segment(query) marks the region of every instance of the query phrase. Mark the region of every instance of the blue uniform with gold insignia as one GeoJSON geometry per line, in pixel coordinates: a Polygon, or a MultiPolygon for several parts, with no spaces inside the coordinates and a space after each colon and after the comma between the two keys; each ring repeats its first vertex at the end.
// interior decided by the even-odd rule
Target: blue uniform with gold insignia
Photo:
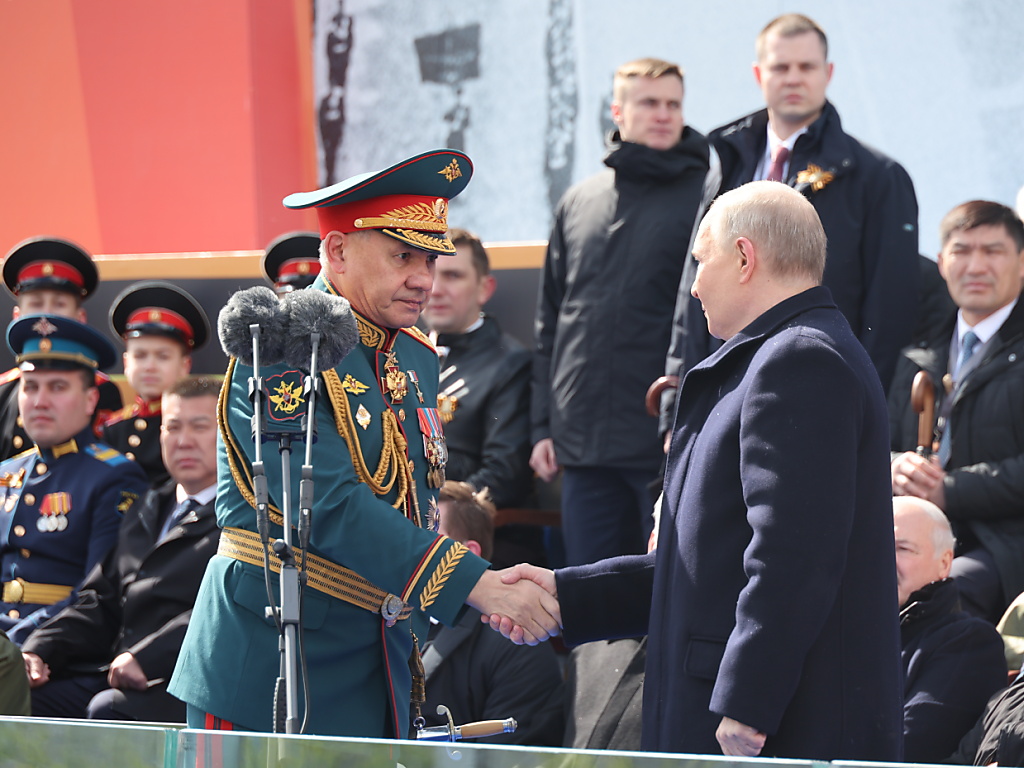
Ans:
{"type": "MultiPolygon", "coordinates": [[[[425,642],[429,615],[451,626],[463,615],[465,599],[488,565],[459,543],[432,532],[429,520],[443,476],[443,444],[436,407],[438,367],[436,352],[419,330],[380,328],[357,316],[361,344],[336,368],[323,373],[316,409],[318,439],[313,449],[314,498],[309,560],[316,566],[305,589],[302,624],[310,681],[310,734],[403,738],[408,734],[413,634],[425,642]]],[[[219,552],[209,563],[169,691],[198,709],[252,730],[271,731],[273,691],[279,668],[278,631],[265,615],[266,599],[253,504],[251,414],[248,387],[252,369],[232,359],[220,402],[217,515],[223,530],[219,552]]],[[[266,443],[263,456],[270,490],[272,538],[281,538],[281,466],[274,443],[266,443]]],[[[280,364],[260,369],[265,382],[284,391],[300,380],[280,364]]],[[[296,500],[305,447],[296,443],[291,457],[292,499],[296,500]]],[[[320,277],[308,290],[336,291],[320,277]]]]}
{"type": "Polygon", "coordinates": [[[32,448],[0,464],[0,579],[3,583],[0,625],[17,643],[72,599],[74,589],[115,543],[122,516],[149,487],[141,468],[107,445],[96,441],[91,425],[70,440],[49,449],[32,448]]]}

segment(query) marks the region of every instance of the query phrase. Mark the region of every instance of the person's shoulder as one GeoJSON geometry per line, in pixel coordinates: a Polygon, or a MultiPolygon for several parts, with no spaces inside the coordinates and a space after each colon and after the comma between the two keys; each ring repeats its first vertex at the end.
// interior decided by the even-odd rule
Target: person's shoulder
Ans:
{"type": "Polygon", "coordinates": [[[409,327],[400,329],[399,332],[405,336],[417,342],[428,349],[436,355],[436,349],[427,335],[416,326],[409,327]]]}
{"type": "Polygon", "coordinates": [[[105,443],[97,441],[85,445],[81,451],[82,455],[105,467],[116,470],[120,473],[129,467],[138,467],[138,465],[119,451],[105,443]]]}
{"type": "Polygon", "coordinates": [[[759,129],[764,132],[767,121],[767,112],[764,108],[753,112],[713,129],[706,135],[712,143],[722,140],[734,140],[738,137],[744,135],[748,132],[759,129]]]}
{"type": "Polygon", "coordinates": [[[0,387],[20,381],[21,375],[20,377],[21,372],[20,368],[16,367],[0,374],[0,387]]]}
{"type": "Polygon", "coordinates": [[[123,407],[119,410],[113,413],[103,424],[103,429],[108,429],[124,422],[134,416],[137,410],[137,405],[133,403],[123,407]]]}
{"type": "Polygon", "coordinates": [[[615,176],[614,171],[610,168],[605,168],[592,175],[570,186],[562,196],[558,204],[558,211],[565,213],[571,213],[574,207],[587,200],[605,195],[614,188],[615,176]]]}

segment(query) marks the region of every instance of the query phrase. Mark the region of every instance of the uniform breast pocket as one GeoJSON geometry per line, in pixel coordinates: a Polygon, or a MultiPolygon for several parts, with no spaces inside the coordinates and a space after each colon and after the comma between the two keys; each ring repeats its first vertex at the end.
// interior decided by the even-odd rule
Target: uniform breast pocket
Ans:
{"type": "Polygon", "coordinates": [[[688,675],[702,679],[713,680],[717,679],[718,673],[726,648],[726,642],[708,638],[700,638],[694,637],[689,640],[684,661],[684,670],[688,675]]]}

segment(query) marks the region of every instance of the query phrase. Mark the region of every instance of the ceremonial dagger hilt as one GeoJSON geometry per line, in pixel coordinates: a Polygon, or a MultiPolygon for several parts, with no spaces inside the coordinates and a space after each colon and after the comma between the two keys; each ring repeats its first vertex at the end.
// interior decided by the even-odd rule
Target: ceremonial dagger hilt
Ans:
{"type": "Polygon", "coordinates": [[[437,714],[447,719],[447,724],[433,727],[417,727],[416,738],[420,740],[446,741],[453,742],[464,739],[485,737],[505,733],[515,732],[518,724],[514,718],[508,718],[504,720],[488,720],[469,723],[459,726],[455,725],[450,711],[445,705],[438,705],[437,714]]]}

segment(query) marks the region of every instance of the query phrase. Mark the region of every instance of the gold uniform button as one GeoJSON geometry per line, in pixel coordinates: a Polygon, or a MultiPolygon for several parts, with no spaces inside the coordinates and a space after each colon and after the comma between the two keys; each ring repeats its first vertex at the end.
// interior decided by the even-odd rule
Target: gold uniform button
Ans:
{"type": "Polygon", "coordinates": [[[141,443],[141,438],[137,435],[130,435],[127,441],[130,447],[138,447],[141,443]]]}
{"type": "Polygon", "coordinates": [[[406,417],[404,409],[399,409],[398,414],[400,421],[404,422],[406,417]]]}
{"type": "Polygon", "coordinates": [[[26,505],[35,505],[35,497],[32,493],[27,493],[23,496],[23,500],[26,505]]]}
{"type": "Polygon", "coordinates": [[[15,435],[12,441],[13,445],[15,449],[19,449],[23,446],[24,442],[23,438],[19,435],[15,435]]]}
{"type": "Polygon", "coordinates": [[[38,475],[43,475],[49,470],[46,464],[42,462],[36,464],[35,470],[38,475]]]}
{"type": "Polygon", "coordinates": [[[24,424],[22,417],[19,415],[16,420],[16,424],[19,428],[23,428],[24,424]]]}
{"type": "Polygon", "coordinates": [[[135,456],[132,452],[126,452],[125,456],[130,460],[134,461],[136,457],[135,456]]]}
{"type": "Polygon", "coordinates": [[[141,418],[135,419],[134,426],[137,431],[142,431],[146,430],[148,425],[145,419],[141,418]]]}
{"type": "Polygon", "coordinates": [[[8,616],[13,619],[19,619],[20,617],[20,613],[17,609],[12,609],[12,610],[8,612],[8,616]]]}
{"type": "Polygon", "coordinates": [[[24,548],[20,549],[20,554],[22,558],[26,559],[30,558],[31,554],[32,553],[28,550],[24,548]]]}
{"type": "Polygon", "coordinates": [[[21,537],[25,535],[26,529],[20,524],[13,527],[13,532],[16,537],[21,537]]]}

